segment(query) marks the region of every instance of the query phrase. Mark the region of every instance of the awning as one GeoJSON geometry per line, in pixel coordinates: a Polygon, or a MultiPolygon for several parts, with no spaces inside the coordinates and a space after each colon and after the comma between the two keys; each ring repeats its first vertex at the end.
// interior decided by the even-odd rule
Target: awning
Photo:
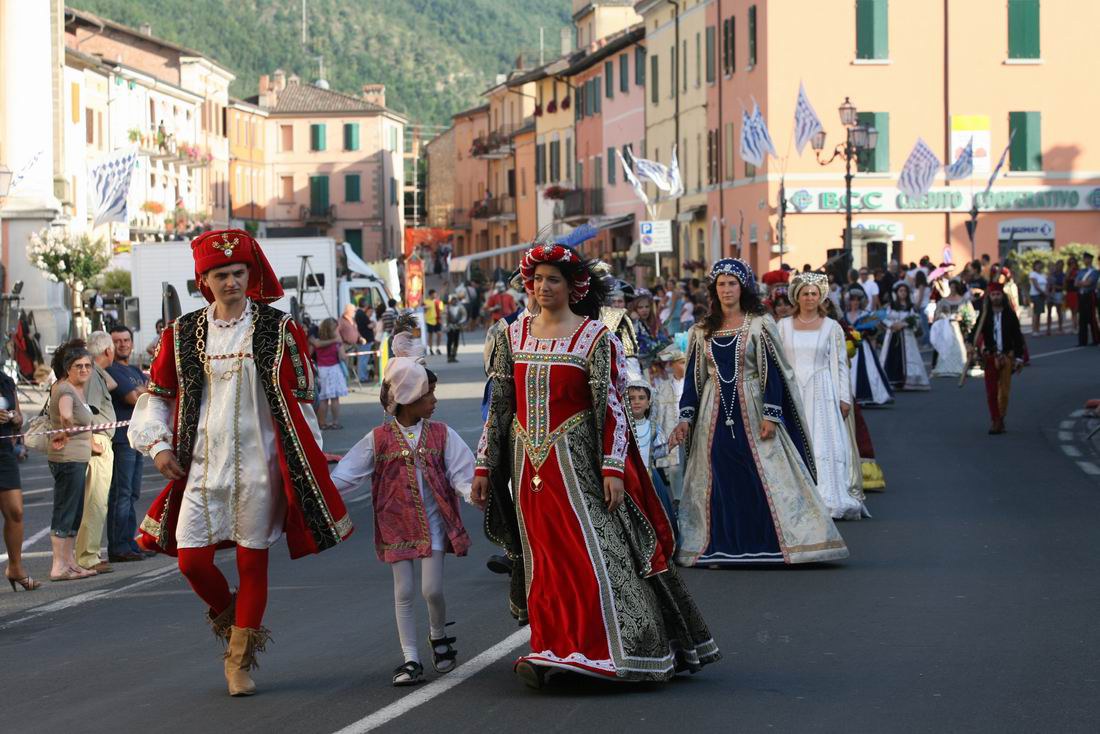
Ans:
{"type": "Polygon", "coordinates": [[[677,221],[680,223],[684,223],[691,222],[705,211],[705,205],[695,205],[697,206],[690,207],[680,212],[677,216],[677,221]]]}
{"type": "Polygon", "coordinates": [[[531,247],[530,243],[522,243],[505,247],[470,254],[462,256],[451,257],[448,268],[448,273],[462,273],[466,272],[471,263],[477,260],[483,259],[505,254],[522,251],[531,247]]]}
{"type": "Polygon", "coordinates": [[[342,244],[346,259],[348,270],[353,273],[377,280],[382,280],[377,272],[356,254],[349,243],[345,242],[342,244]]]}

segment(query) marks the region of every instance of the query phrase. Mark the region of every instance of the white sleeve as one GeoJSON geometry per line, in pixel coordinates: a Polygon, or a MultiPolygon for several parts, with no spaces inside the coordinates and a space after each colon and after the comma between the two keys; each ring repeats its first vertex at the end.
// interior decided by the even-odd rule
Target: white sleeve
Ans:
{"type": "Polygon", "coordinates": [[[374,471],[374,453],[373,430],[366,434],[340,461],[331,473],[331,478],[338,491],[347,491],[359,487],[374,471]]]}
{"type": "Polygon", "coordinates": [[[127,438],[132,448],[152,458],[163,451],[172,449],[173,434],[169,426],[172,405],[169,400],[150,393],[144,393],[139,397],[134,409],[127,432],[127,438]]]}
{"type": "Polygon", "coordinates": [[[851,394],[851,385],[849,372],[850,368],[845,335],[842,327],[834,321],[835,336],[834,341],[838,368],[837,372],[839,397],[840,402],[851,405],[852,401],[851,394]]]}
{"type": "Polygon", "coordinates": [[[447,478],[451,485],[467,502],[471,501],[472,482],[474,478],[475,466],[475,456],[469,447],[456,431],[448,426],[448,432],[444,456],[447,478]]]}

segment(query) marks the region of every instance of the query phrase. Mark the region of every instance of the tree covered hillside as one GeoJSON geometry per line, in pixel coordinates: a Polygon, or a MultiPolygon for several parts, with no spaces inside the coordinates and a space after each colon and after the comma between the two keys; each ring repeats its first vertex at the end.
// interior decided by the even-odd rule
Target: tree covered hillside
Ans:
{"type": "Polygon", "coordinates": [[[387,105],[420,123],[446,124],[453,113],[478,103],[480,93],[494,81],[496,74],[508,71],[520,53],[531,63],[538,61],[539,27],[545,28],[547,58],[554,58],[560,49],[560,29],[569,24],[570,0],[307,0],[308,42],[302,47],[301,0],[73,0],[70,5],[133,27],[150,24],[153,35],[201,51],[233,70],[238,75],[230,93],[241,98],[256,94],[258,77],[279,67],[309,83],[318,77],[318,56],[323,56],[325,76],[334,90],[358,94],[365,83],[379,82],[387,85],[387,105]]]}

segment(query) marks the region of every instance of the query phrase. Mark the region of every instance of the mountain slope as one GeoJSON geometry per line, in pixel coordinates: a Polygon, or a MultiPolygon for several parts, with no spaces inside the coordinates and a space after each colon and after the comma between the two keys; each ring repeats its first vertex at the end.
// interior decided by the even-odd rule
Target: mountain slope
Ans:
{"type": "Polygon", "coordinates": [[[333,89],[357,95],[363,84],[379,82],[387,85],[387,105],[419,123],[447,124],[452,113],[478,103],[480,93],[493,82],[496,74],[508,71],[520,53],[533,62],[538,60],[539,27],[544,27],[548,59],[560,48],[560,29],[569,24],[570,0],[307,0],[308,42],[303,48],[300,0],[73,0],[70,5],[133,27],[149,23],[155,36],[202,51],[238,74],[230,93],[241,98],[256,94],[258,76],[281,68],[309,82],[318,78],[318,56],[323,56],[325,77],[333,89]]]}

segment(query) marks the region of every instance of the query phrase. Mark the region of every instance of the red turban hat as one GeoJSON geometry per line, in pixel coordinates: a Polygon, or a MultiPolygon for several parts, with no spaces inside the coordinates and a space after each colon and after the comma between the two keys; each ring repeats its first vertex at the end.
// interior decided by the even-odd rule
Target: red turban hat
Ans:
{"type": "Polygon", "coordinates": [[[195,238],[191,244],[195,265],[196,280],[201,291],[209,303],[214,301],[213,293],[202,282],[200,276],[215,268],[236,264],[249,265],[250,273],[246,296],[256,302],[269,303],[282,298],[284,294],[278,279],[267,260],[258,242],[247,231],[231,229],[206,232],[195,238]]]}
{"type": "Polygon", "coordinates": [[[999,292],[1004,293],[1004,283],[997,281],[991,281],[988,285],[986,292],[999,292]]]}

